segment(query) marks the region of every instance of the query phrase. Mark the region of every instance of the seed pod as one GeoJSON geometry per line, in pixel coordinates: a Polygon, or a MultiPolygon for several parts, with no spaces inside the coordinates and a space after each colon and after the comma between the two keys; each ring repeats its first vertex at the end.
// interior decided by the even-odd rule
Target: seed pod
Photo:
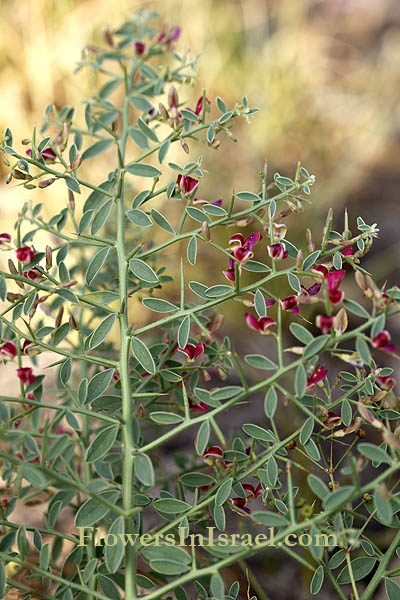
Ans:
{"type": "Polygon", "coordinates": [[[172,108],[177,108],[179,104],[179,100],[178,93],[175,87],[172,85],[169,90],[168,95],[168,99],[169,107],[172,108]]]}
{"type": "Polygon", "coordinates": [[[57,178],[48,178],[50,179],[39,182],[38,187],[41,189],[45,188],[51,185],[56,179],[57,178]]]}
{"type": "Polygon", "coordinates": [[[22,294],[9,292],[7,294],[7,299],[9,302],[13,302],[23,297],[23,295],[22,294]]]}
{"type": "Polygon", "coordinates": [[[29,173],[24,172],[17,169],[14,169],[13,172],[13,177],[18,180],[23,180],[27,181],[33,178],[32,177],[29,173]]]}

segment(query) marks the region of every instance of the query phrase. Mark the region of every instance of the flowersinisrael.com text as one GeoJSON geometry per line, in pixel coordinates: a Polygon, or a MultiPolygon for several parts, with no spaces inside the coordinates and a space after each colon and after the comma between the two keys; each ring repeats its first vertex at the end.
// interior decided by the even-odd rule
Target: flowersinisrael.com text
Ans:
{"type": "Polygon", "coordinates": [[[178,536],[176,537],[172,534],[157,534],[143,533],[121,534],[105,534],[100,528],[88,527],[79,527],[79,546],[87,546],[90,542],[97,546],[116,546],[120,541],[125,546],[133,546],[137,544],[144,546],[159,546],[163,545],[188,547],[223,546],[235,546],[248,547],[266,545],[273,547],[288,546],[301,546],[306,547],[313,546],[334,547],[339,546],[337,535],[333,533],[326,534],[320,533],[314,535],[303,533],[299,535],[292,533],[285,536],[282,540],[276,541],[274,527],[268,527],[268,533],[250,534],[231,534],[219,533],[216,527],[207,527],[207,533],[187,534],[187,528],[178,526],[178,536]]]}

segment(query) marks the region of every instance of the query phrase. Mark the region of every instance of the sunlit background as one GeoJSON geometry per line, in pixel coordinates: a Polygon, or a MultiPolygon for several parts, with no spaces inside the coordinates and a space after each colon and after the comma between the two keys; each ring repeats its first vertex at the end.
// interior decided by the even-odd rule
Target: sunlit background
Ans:
{"type": "MultiPolygon", "coordinates": [[[[368,224],[377,222],[382,234],[363,263],[381,286],[386,280],[389,286],[400,283],[399,201],[400,113],[398,101],[400,86],[400,4],[398,0],[180,0],[149,1],[107,0],[0,0],[0,132],[10,125],[17,147],[22,138],[31,136],[33,124],[40,125],[45,105],[52,103],[79,107],[81,100],[90,96],[99,83],[85,73],[72,74],[86,44],[102,44],[105,26],[116,27],[137,8],[149,8],[160,13],[159,28],[165,23],[183,27],[177,50],[190,48],[192,55],[200,54],[197,83],[192,93],[186,88],[188,106],[194,106],[204,87],[211,101],[220,95],[230,107],[246,93],[250,104],[261,109],[250,126],[244,122],[235,125],[237,144],[226,139],[217,153],[193,147],[194,156],[201,152],[210,175],[202,189],[209,200],[229,197],[233,189],[259,190],[258,174],[267,159],[270,173],[278,171],[283,175],[293,176],[298,160],[317,178],[312,193],[313,207],[302,215],[292,216],[289,223],[290,239],[305,248],[305,239],[299,235],[308,225],[319,241],[322,222],[330,205],[334,208],[336,230],[342,231],[344,207],[348,207],[351,229],[356,232],[355,221],[360,214],[368,224]]],[[[10,231],[23,202],[29,199],[40,201],[36,191],[5,185],[6,167],[0,165],[0,231],[10,231]]],[[[54,185],[43,192],[48,215],[65,206],[66,194],[54,185]]],[[[281,597],[285,599],[284,588],[293,584],[291,571],[287,582],[284,567],[281,572],[281,597]]],[[[95,183],[101,180],[99,163],[89,175],[95,183]]],[[[186,155],[179,148],[175,157],[186,163],[186,155]]],[[[213,273],[221,272],[225,265],[213,264],[213,273]]],[[[226,283],[220,275],[216,283],[226,283]]],[[[168,210],[164,199],[163,209],[168,210]]]]}

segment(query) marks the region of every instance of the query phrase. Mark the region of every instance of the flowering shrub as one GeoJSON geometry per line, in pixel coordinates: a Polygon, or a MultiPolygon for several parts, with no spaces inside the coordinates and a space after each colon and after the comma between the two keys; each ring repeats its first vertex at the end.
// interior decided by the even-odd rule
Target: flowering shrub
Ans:
{"type": "MultiPolygon", "coordinates": [[[[224,569],[274,545],[309,571],[310,593],[317,596],[323,585],[332,585],[338,597],[371,598],[384,579],[389,600],[400,597],[400,586],[390,578],[400,570],[388,568],[400,542],[399,530],[385,550],[374,542],[372,523],[398,531],[399,412],[392,369],[384,366],[385,358],[398,352],[390,337],[391,318],[399,312],[400,290],[379,288],[361,264],[379,230],[358,218],[358,231],[334,231],[330,209],[318,245],[306,231],[307,248],[299,249],[286,236],[291,217],[307,206],[314,177],[299,164],[292,179],[276,174],[269,183],[266,166],[252,191],[235,192],[230,198],[202,200],[199,196],[205,171],[201,155],[184,165],[165,163],[171,144],[178,143],[185,154],[202,144],[208,156],[230,137],[237,118],[249,119],[255,114],[246,97],[229,109],[221,98],[211,102],[204,93],[192,102],[181,102],[177,88],[193,82],[194,60],[177,52],[180,28],[154,30],[150,14],[140,13],[114,32],[105,31],[106,48],[87,49],[80,65],[104,76],[105,82],[92,99],[85,102],[84,126],[72,107],[47,106],[42,129],[18,144],[8,128],[0,141],[3,161],[10,168],[7,180],[31,190],[33,200],[20,209],[14,231],[0,234],[0,245],[8,260],[8,271],[1,272],[1,359],[15,370],[15,389],[0,397],[2,497],[1,501],[0,582],[2,597],[11,589],[25,597],[110,599],[163,598],[173,589],[177,600],[193,597],[192,584],[199,598],[235,598],[247,595],[242,581],[225,586],[224,569]],[[236,328],[259,346],[258,354],[238,354],[221,332],[222,316],[218,308],[237,299],[247,308],[236,328]],[[228,266],[214,282],[204,283],[187,279],[206,245],[228,266]],[[17,500],[26,505],[45,494],[49,502],[40,528],[13,521],[17,500]],[[57,184],[67,206],[47,220],[41,216],[40,189],[57,184]],[[97,184],[80,176],[80,168],[107,150],[111,169],[97,184]],[[166,458],[165,445],[188,432],[194,438],[185,452],[166,458]],[[186,248],[178,274],[166,270],[163,253],[170,246],[176,252],[186,248]],[[264,394],[264,418],[249,424],[242,403],[260,403],[264,394]],[[162,196],[179,216],[175,226],[154,204],[162,196]],[[56,522],[69,507],[74,512],[75,530],[66,532],[56,522]],[[130,308],[140,303],[149,323],[137,328],[130,308]],[[195,546],[193,536],[211,530],[219,542],[195,546]],[[329,541],[292,549],[294,538],[316,539],[321,535],[329,541]],[[244,420],[240,430],[233,434],[227,426],[232,410],[244,420]],[[349,280],[356,278],[362,303],[349,298],[349,280]],[[39,374],[36,357],[44,352],[49,359],[46,374],[39,374]],[[47,247],[36,241],[38,231],[50,233],[47,247]],[[57,369],[57,389],[54,393],[48,381],[52,370],[57,369]],[[237,385],[227,385],[230,372],[238,374],[237,385]],[[270,290],[276,279],[280,283],[278,296],[270,290]],[[240,544],[226,535],[239,532],[240,544]],[[170,301],[178,289],[179,302],[170,301]],[[74,549],[62,551],[68,541],[74,549]]],[[[247,597],[259,586],[251,575],[247,597]]]]}

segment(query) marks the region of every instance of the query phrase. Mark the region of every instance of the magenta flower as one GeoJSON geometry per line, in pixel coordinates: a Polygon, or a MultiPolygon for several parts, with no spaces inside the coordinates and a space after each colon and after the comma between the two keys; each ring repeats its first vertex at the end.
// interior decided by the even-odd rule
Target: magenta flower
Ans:
{"type": "Polygon", "coordinates": [[[324,278],[325,278],[328,276],[329,270],[327,266],[322,264],[316,264],[318,265],[314,265],[311,267],[311,271],[320,275],[324,278]]]}
{"type": "Polygon", "coordinates": [[[276,325],[276,322],[271,318],[267,316],[262,317],[258,319],[253,315],[249,313],[245,313],[245,317],[247,326],[263,335],[268,335],[268,328],[271,326],[276,325]]]}
{"type": "Polygon", "coordinates": [[[43,278],[43,275],[39,269],[35,268],[32,269],[26,272],[23,272],[24,277],[33,280],[35,280],[43,278]]]}
{"type": "Polygon", "coordinates": [[[323,365],[317,365],[311,374],[307,378],[307,388],[311,387],[320,381],[327,375],[328,371],[323,365]]]}
{"type": "Polygon", "coordinates": [[[34,342],[33,342],[29,340],[25,339],[21,350],[22,354],[29,354],[29,347],[34,345],[34,342]]]}
{"type": "Polygon", "coordinates": [[[344,296],[344,292],[340,291],[339,287],[345,275],[345,271],[343,269],[327,274],[328,291],[329,299],[332,304],[338,304],[343,300],[344,296]]]}
{"type": "Polygon", "coordinates": [[[320,329],[321,329],[324,334],[329,333],[332,327],[334,327],[335,320],[335,316],[319,315],[316,318],[316,326],[320,329]]]}
{"type": "Polygon", "coordinates": [[[210,446],[209,448],[204,451],[203,456],[204,461],[208,464],[211,465],[213,464],[215,460],[217,460],[222,459],[223,455],[224,454],[222,449],[218,446],[210,446]]]}
{"type": "MultiPolygon", "coordinates": [[[[203,108],[203,96],[201,96],[198,101],[196,105],[195,114],[199,116],[202,112],[203,108]]],[[[210,101],[206,96],[205,100],[206,106],[206,111],[207,109],[207,105],[210,106],[211,106],[211,102],[210,101]]]]}
{"type": "Polygon", "coordinates": [[[389,391],[396,385],[396,379],[389,375],[390,376],[378,376],[376,380],[379,384],[384,390],[389,391]]]}
{"type": "Polygon", "coordinates": [[[140,56],[144,54],[145,53],[147,48],[146,44],[145,44],[141,42],[134,42],[134,48],[136,55],[140,56]]]}
{"type": "Polygon", "coordinates": [[[175,27],[172,31],[170,36],[170,40],[172,41],[176,41],[179,37],[181,33],[181,28],[179,27],[175,27]]]}
{"type": "Polygon", "coordinates": [[[33,372],[32,368],[28,367],[24,368],[18,368],[17,371],[17,377],[25,384],[30,384],[34,382],[36,378],[33,372]]]}
{"type": "Polygon", "coordinates": [[[190,399],[189,400],[189,407],[191,412],[204,412],[208,410],[210,408],[209,407],[206,403],[202,402],[200,402],[197,404],[190,399]]]}
{"type": "Polygon", "coordinates": [[[243,235],[240,233],[235,234],[230,238],[228,242],[234,257],[241,263],[245,262],[254,256],[252,251],[255,245],[260,241],[262,237],[260,233],[257,232],[250,234],[245,240],[243,235]]]}
{"type": "Polygon", "coordinates": [[[223,271],[224,276],[230,281],[233,282],[235,282],[235,269],[234,267],[235,263],[234,259],[230,259],[229,264],[229,269],[223,271]]]}
{"type": "Polygon", "coordinates": [[[345,256],[348,256],[353,254],[353,250],[352,246],[349,246],[341,250],[341,254],[345,256]]]}
{"type": "Polygon", "coordinates": [[[198,180],[193,178],[189,176],[185,176],[181,174],[180,173],[177,177],[177,184],[182,191],[186,194],[189,194],[198,186],[199,182],[198,180]]]}
{"type": "Polygon", "coordinates": [[[246,483],[245,483],[241,485],[243,486],[243,488],[251,494],[247,497],[249,497],[253,499],[257,498],[258,496],[262,494],[262,486],[260,482],[257,487],[258,488],[254,488],[254,486],[250,484],[246,483]]]}
{"type": "Polygon", "coordinates": [[[0,347],[0,354],[9,358],[14,358],[17,354],[17,348],[14,342],[9,341],[4,344],[4,345],[0,347]]]}
{"type": "MultiPolygon", "coordinates": [[[[56,162],[55,161],[57,157],[54,151],[50,148],[45,148],[41,153],[41,155],[44,159],[46,163],[56,162]]],[[[28,149],[26,152],[27,155],[31,157],[32,153],[32,149],[28,149]]]]}
{"type": "Polygon", "coordinates": [[[21,262],[25,264],[28,264],[33,260],[34,256],[34,249],[27,246],[24,246],[17,249],[16,252],[17,259],[21,262]]]}
{"type": "Polygon", "coordinates": [[[298,305],[298,297],[293,295],[292,295],[280,300],[281,305],[283,310],[287,310],[295,314],[299,314],[300,312],[300,308],[298,305]]]}
{"type": "Polygon", "coordinates": [[[185,346],[185,348],[181,349],[180,350],[180,351],[185,353],[188,357],[189,360],[192,361],[199,357],[204,351],[204,345],[201,341],[196,347],[195,345],[190,343],[185,346]]]}
{"type": "Polygon", "coordinates": [[[4,244],[10,243],[11,242],[11,238],[10,234],[6,233],[2,233],[1,235],[0,233],[0,246],[4,244]]]}
{"type": "Polygon", "coordinates": [[[386,330],[382,330],[378,335],[373,338],[371,343],[374,348],[381,349],[387,352],[392,353],[396,353],[397,349],[395,345],[389,343],[391,338],[390,333],[386,330]]]}
{"type": "Polygon", "coordinates": [[[287,257],[288,256],[288,252],[285,248],[284,244],[280,242],[268,246],[267,248],[269,256],[274,259],[277,260],[283,259],[287,257]]]}

